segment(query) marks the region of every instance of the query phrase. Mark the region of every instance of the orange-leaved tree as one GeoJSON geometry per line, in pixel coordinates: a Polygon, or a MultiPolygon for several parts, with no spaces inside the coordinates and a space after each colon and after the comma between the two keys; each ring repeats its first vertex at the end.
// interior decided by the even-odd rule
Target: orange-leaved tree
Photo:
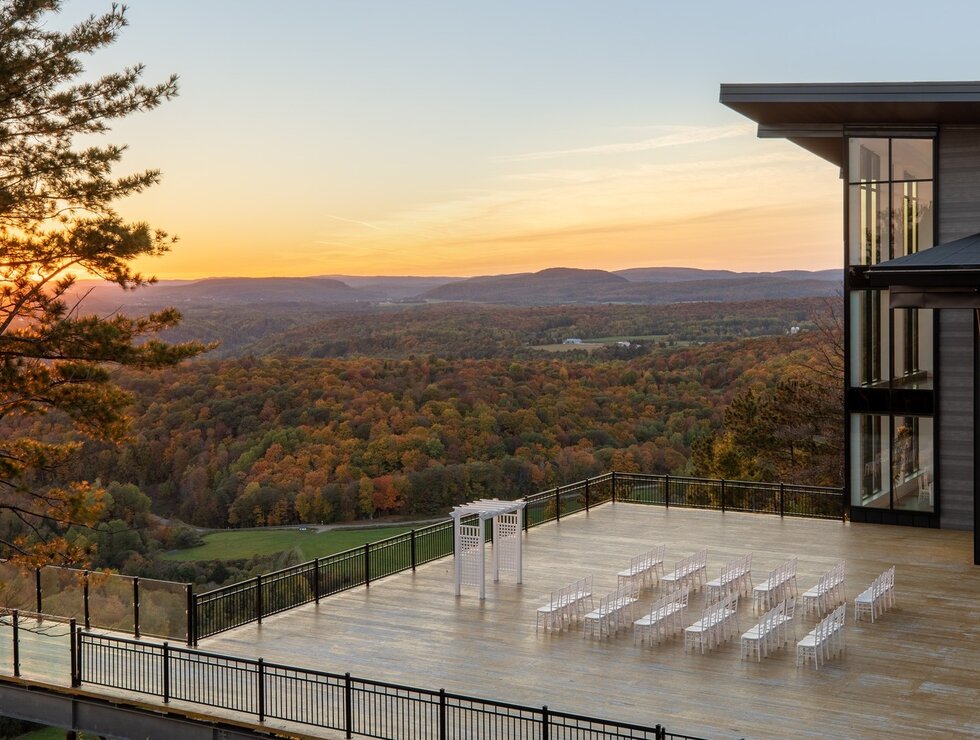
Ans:
{"type": "Polygon", "coordinates": [[[141,317],[84,315],[75,276],[97,277],[131,290],[154,281],[131,268],[134,258],[165,253],[174,240],[144,223],[126,223],[112,207],[117,199],[144,190],[160,178],[155,169],[114,178],[112,171],[125,147],[93,144],[96,135],[107,132],[112,121],[156,106],[176,93],[176,77],[154,85],[141,84],[141,66],[86,80],[82,58],[114,42],[126,23],[124,7],[113,4],[104,14],[89,16],[66,31],[51,30],[49,20],[62,9],[59,0],[10,0],[0,5],[0,555],[30,564],[83,562],[87,555],[64,538],[69,525],[94,525],[101,514],[100,492],[86,482],[73,480],[70,463],[85,435],[115,441],[125,436],[128,395],[113,383],[110,367],[155,368],[172,365],[206,349],[198,343],[168,344],[154,337],[158,331],[175,325],[181,317],[174,309],[141,317]],[[50,413],[64,422],[75,438],[70,442],[32,437],[23,418],[50,413]]]}

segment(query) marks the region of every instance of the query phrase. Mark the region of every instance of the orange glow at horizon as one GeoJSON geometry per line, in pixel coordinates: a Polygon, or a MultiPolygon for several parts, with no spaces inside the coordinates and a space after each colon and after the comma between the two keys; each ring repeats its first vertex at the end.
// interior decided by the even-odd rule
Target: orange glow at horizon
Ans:
{"type": "MultiPolygon", "coordinates": [[[[598,161],[575,167],[528,168],[496,178],[485,188],[413,205],[383,204],[382,210],[355,203],[343,213],[328,212],[314,200],[284,200],[262,209],[242,201],[248,193],[234,191],[223,199],[210,197],[207,210],[182,213],[164,198],[154,202],[137,198],[131,205],[131,214],[178,233],[181,239],[166,257],[139,261],[137,268],[162,279],[195,279],[220,276],[403,275],[467,276],[535,271],[551,267],[618,269],[667,265],[740,271],[811,270],[839,267],[842,263],[840,190],[832,167],[784,143],[774,148],[745,135],[722,156],[661,164],[646,162],[611,167],[598,161]]],[[[190,196],[188,203],[206,202],[190,196]]]]}

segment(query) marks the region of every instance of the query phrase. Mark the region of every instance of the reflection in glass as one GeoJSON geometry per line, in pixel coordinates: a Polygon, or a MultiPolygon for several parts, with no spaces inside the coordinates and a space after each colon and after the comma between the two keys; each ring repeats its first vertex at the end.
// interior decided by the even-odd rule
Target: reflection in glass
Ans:
{"type": "Polygon", "coordinates": [[[892,249],[891,257],[899,257],[918,252],[933,246],[933,186],[931,182],[901,182],[892,184],[892,210],[891,217],[892,233],[891,237],[892,249]]]}
{"type": "Polygon", "coordinates": [[[893,139],[891,155],[891,180],[931,180],[933,176],[933,139],[893,139]]]}
{"type": "Polygon", "coordinates": [[[931,389],[933,385],[933,318],[932,309],[896,309],[891,312],[894,327],[893,358],[893,378],[895,387],[922,389],[931,389]]]}
{"type": "Polygon", "coordinates": [[[888,199],[889,185],[885,183],[871,182],[849,186],[849,263],[859,265],[872,265],[878,263],[889,256],[888,199]]]}
{"type": "Polygon", "coordinates": [[[889,420],[888,416],[855,414],[851,418],[851,487],[852,505],[868,507],[889,508],[890,502],[891,479],[889,453],[889,420]]]}
{"type": "Polygon", "coordinates": [[[849,181],[853,183],[884,180],[889,180],[888,154],[889,138],[849,138],[849,181]]]}
{"type": "Polygon", "coordinates": [[[851,386],[873,386],[887,383],[889,379],[889,327],[888,292],[875,290],[851,291],[849,362],[850,361],[849,381],[851,386]]]}
{"type": "Polygon", "coordinates": [[[895,428],[892,450],[893,506],[897,509],[924,511],[932,511],[934,506],[933,441],[933,418],[907,416],[894,418],[895,428]]]}

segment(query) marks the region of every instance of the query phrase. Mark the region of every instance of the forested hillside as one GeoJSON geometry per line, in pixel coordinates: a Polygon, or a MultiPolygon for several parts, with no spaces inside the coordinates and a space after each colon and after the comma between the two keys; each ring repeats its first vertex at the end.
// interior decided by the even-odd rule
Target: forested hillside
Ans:
{"type": "Polygon", "coordinates": [[[246,354],[291,357],[375,357],[394,358],[433,354],[449,358],[541,358],[536,346],[558,343],[569,337],[658,337],[663,343],[710,342],[747,337],[786,334],[792,326],[812,327],[811,316],[826,311],[827,298],[804,298],[733,303],[707,302],[652,306],[626,305],[511,307],[464,304],[352,307],[313,310],[285,304],[229,309],[193,309],[185,311],[182,324],[164,335],[173,342],[191,339],[222,342],[208,357],[231,357],[246,354]]]}
{"type": "MultiPolygon", "coordinates": [[[[272,334],[276,319],[245,308],[231,327],[259,325],[248,352],[229,357],[199,359],[151,375],[118,371],[117,382],[133,395],[131,434],[120,446],[88,440],[68,465],[39,473],[38,486],[83,479],[108,488],[111,504],[95,533],[69,533],[100,548],[95,563],[150,575],[172,576],[151,553],[195,539],[185,529],[157,526],[147,540],[146,515],[212,528],[351,521],[368,518],[438,516],[463,500],[484,497],[517,497],[612,470],[709,475],[838,484],[839,468],[826,452],[839,453],[839,442],[814,431],[803,415],[815,409],[837,425],[833,378],[810,384],[811,370],[823,368],[827,335],[818,328],[828,309],[824,300],[648,306],[493,307],[461,305],[341,310],[329,319],[272,334]],[[570,337],[645,337],[630,346],[552,353],[535,348],[570,337]],[[773,426],[786,423],[782,409],[795,418],[792,436],[773,426]]],[[[63,426],[54,415],[9,422],[7,431],[55,441],[63,439],[63,426]]],[[[192,579],[217,583],[225,578],[209,571],[192,579]]],[[[223,323],[213,318],[208,325],[219,333],[223,323]]]]}
{"type": "Polygon", "coordinates": [[[124,385],[138,392],[133,439],[121,449],[89,445],[81,459],[83,477],[134,483],[153,498],[156,511],[200,525],[216,527],[348,520],[382,514],[435,514],[468,497],[517,496],[612,469],[680,473],[687,468],[693,439],[719,427],[724,409],[737,388],[771,384],[777,366],[803,359],[808,338],[786,336],[659,351],[630,361],[482,360],[451,361],[441,358],[332,360],[252,359],[198,362],[148,378],[127,378],[124,385]]]}

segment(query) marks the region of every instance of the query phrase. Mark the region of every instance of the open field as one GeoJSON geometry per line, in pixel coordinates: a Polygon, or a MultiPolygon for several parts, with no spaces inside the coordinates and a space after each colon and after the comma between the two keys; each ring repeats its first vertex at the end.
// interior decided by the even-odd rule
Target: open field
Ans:
{"type": "Polygon", "coordinates": [[[311,560],[318,557],[322,557],[410,531],[412,527],[404,526],[358,529],[341,529],[319,532],[314,528],[301,529],[231,530],[214,532],[204,535],[204,544],[200,546],[166,553],[163,558],[169,560],[183,561],[250,558],[255,555],[267,555],[295,548],[299,550],[303,560],[311,560]]]}

